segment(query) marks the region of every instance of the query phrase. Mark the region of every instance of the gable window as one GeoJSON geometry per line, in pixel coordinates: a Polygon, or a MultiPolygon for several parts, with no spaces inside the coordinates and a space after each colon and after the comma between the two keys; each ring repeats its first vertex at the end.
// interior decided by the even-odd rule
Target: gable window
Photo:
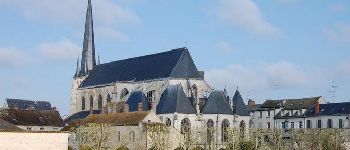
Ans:
{"type": "Polygon", "coordinates": [[[319,119],[317,122],[317,128],[322,128],[322,120],[319,119]]]}
{"type": "Polygon", "coordinates": [[[339,128],[343,128],[343,120],[341,119],[339,119],[338,124],[339,124],[339,128]]]}
{"type": "Polygon", "coordinates": [[[327,127],[329,128],[333,128],[333,124],[332,119],[328,119],[327,122],[327,127]]]}
{"type": "Polygon", "coordinates": [[[311,120],[307,120],[307,128],[311,128],[311,120]]]}
{"type": "Polygon", "coordinates": [[[102,108],[102,97],[103,96],[99,95],[98,104],[98,109],[101,110],[102,108]]]}
{"type": "Polygon", "coordinates": [[[85,102],[86,104],[85,99],[83,96],[82,98],[81,104],[82,108],[81,106],[82,110],[85,110],[85,102]]]}
{"type": "Polygon", "coordinates": [[[302,121],[299,121],[299,128],[303,128],[303,124],[302,121]]]}
{"type": "Polygon", "coordinates": [[[90,96],[90,110],[93,110],[93,98],[94,97],[90,96]]]}

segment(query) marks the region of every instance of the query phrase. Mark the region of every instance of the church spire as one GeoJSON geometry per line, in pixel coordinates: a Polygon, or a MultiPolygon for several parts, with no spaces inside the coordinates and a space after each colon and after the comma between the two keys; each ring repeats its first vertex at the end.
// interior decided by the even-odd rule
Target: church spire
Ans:
{"type": "Polygon", "coordinates": [[[89,71],[91,71],[96,64],[95,52],[94,35],[93,26],[92,9],[91,0],[88,0],[88,5],[86,15],[85,29],[84,36],[83,47],[81,63],[81,67],[79,73],[79,75],[85,75],[89,73],[89,71]]]}

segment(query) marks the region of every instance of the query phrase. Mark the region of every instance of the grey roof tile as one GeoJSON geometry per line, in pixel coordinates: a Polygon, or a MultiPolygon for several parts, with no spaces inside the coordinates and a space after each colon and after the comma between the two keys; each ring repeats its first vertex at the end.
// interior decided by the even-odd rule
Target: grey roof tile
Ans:
{"type": "Polygon", "coordinates": [[[212,91],[204,106],[202,113],[205,114],[233,114],[233,112],[228,102],[227,101],[226,97],[222,91],[212,91]]]}

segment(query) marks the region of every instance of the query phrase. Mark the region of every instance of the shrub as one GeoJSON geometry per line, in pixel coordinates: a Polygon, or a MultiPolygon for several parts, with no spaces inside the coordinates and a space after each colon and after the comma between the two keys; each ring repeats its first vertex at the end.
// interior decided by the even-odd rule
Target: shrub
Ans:
{"type": "Polygon", "coordinates": [[[243,150],[253,150],[254,148],[254,143],[250,141],[243,141],[245,142],[240,142],[238,146],[238,149],[243,150]]]}
{"type": "Polygon", "coordinates": [[[124,146],[120,146],[122,147],[117,148],[117,150],[130,150],[126,147],[124,146]]]}
{"type": "Polygon", "coordinates": [[[184,148],[182,147],[178,147],[173,150],[184,150],[184,148]]]}
{"type": "Polygon", "coordinates": [[[205,149],[199,146],[196,146],[196,147],[191,150],[203,150],[205,149]]]}
{"type": "Polygon", "coordinates": [[[91,147],[87,146],[82,146],[80,150],[93,150],[91,147]]]}

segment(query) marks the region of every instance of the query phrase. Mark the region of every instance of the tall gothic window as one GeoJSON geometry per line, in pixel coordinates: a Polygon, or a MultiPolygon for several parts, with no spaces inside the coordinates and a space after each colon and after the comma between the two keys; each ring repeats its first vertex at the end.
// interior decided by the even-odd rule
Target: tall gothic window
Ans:
{"type": "Polygon", "coordinates": [[[211,119],[209,119],[207,123],[207,142],[210,143],[212,142],[214,130],[214,121],[211,119]]]}
{"type": "Polygon", "coordinates": [[[99,95],[98,104],[98,108],[99,110],[102,109],[102,97],[103,96],[99,95]]]}
{"type": "Polygon", "coordinates": [[[93,110],[93,98],[94,97],[90,96],[90,110],[93,110]]]}
{"type": "Polygon", "coordinates": [[[194,85],[196,84],[192,85],[192,88],[193,96],[197,98],[198,94],[198,89],[196,85],[194,85]]]}
{"type": "Polygon", "coordinates": [[[129,92],[125,87],[121,92],[120,99],[122,99],[129,94],[129,92]]]}
{"type": "Polygon", "coordinates": [[[226,118],[225,120],[223,120],[221,128],[222,140],[222,142],[227,142],[228,140],[229,135],[228,134],[229,130],[228,132],[229,128],[229,122],[226,118]]]}
{"type": "Polygon", "coordinates": [[[190,120],[188,118],[184,118],[181,122],[181,134],[190,133],[191,123],[190,125],[190,120]]]}
{"type": "Polygon", "coordinates": [[[152,91],[148,91],[146,95],[146,97],[148,101],[148,102],[152,102],[154,98],[155,90],[150,90],[152,91]]]}
{"type": "Polygon", "coordinates": [[[82,110],[85,110],[85,105],[86,101],[85,103],[85,98],[83,97],[82,96],[81,105],[82,110]]]}

